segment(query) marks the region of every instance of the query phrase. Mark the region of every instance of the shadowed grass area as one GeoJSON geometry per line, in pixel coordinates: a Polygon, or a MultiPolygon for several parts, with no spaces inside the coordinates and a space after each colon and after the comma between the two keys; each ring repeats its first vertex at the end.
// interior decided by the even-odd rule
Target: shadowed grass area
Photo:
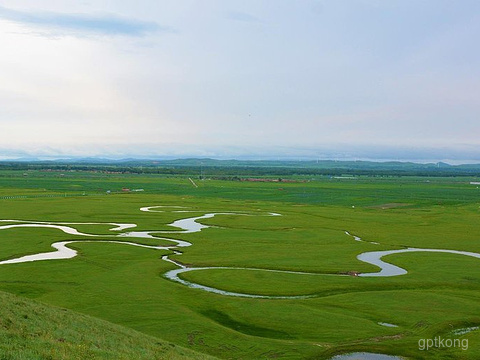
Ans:
{"type": "Polygon", "coordinates": [[[202,314],[223,326],[227,327],[239,332],[249,335],[261,337],[284,339],[293,339],[293,337],[287,333],[280,331],[261,327],[235,320],[229,316],[229,315],[217,310],[207,310],[202,312],[202,314]]]}

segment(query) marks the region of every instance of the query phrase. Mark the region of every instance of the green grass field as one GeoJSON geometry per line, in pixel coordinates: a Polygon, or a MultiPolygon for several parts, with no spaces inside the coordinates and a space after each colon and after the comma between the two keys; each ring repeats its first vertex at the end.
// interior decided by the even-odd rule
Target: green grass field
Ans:
{"type": "Polygon", "coordinates": [[[213,358],[203,354],[199,354],[136,331],[64,309],[45,305],[38,302],[2,292],[0,292],[0,348],[1,358],[11,360],[36,359],[40,360],[49,359],[104,359],[119,360],[142,359],[147,360],[154,359],[177,360],[193,359],[206,360],[213,358]]]}
{"type": "MultiPolygon", "coordinates": [[[[365,351],[399,355],[414,359],[480,359],[480,330],[453,336],[452,329],[480,326],[480,260],[455,254],[417,253],[392,255],[383,259],[409,270],[407,275],[389,278],[367,278],[337,275],[351,271],[372,272],[378,268],[355,259],[358,254],[368,251],[398,249],[405,247],[436,248],[480,252],[480,190],[469,184],[470,178],[363,177],[351,181],[317,176],[304,183],[258,183],[211,180],[197,181],[198,188],[193,187],[188,178],[129,174],[124,175],[81,172],[30,172],[0,171],[0,219],[59,222],[136,223],[138,230],[166,230],[172,221],[209,212],[243,212],[254,216],[219,215],[200,222],[214,226],[197,233],[164,235],[193,243],[175,256],[171,250],[156,250],[109,243],[75,243],[70,246],[80,253],[73,259],[0,265],[0,290],[45,304],[68,309],[113,323],[188,349],[226,359],[327,359],[336,354],[355,351],[365,351]],[[311,295],[305,299],[255,299],[224,296],[186,287],[162,276],[176,266],[160,259],[167,254],[173,259],[192,266],[255,268],[260,270],[216,269],[189,272],[180,276],[186,280],[228,291],[264,295],[311,295]],[[421,351],[418,345],[420,339],[439,337],[468,339],[468,350],[444,347],[421,351]],[[187,215],[175,212],[140,212],[140,207],[158,205],[183,206],[196,211],[187,215]],[[268,272],[259,269],[303,271],[311,274],[268,272]],[[118,193],[122,188],[145,189],[134,193],[118,193]],[[356,241],[344,231],[361,237],[365,242],[356,241]],[[282,213],[279,217],[262,216],[267,212],[282,213]],[[379,322],[397,324],[395,328],[380,326],[379,322]]],[[[83,239],[54,229],[42,228],[14,228],[0,230],[0,260],[52,250],[50,245],[57,241],[83,239]]],[[[49,344],[32,337],[38,330],[27,322],[14,338],[19,348],[49,349],[49,344]]],[[[77,230],[102,235],[112,234],[107,225],[77,225],[77,230]]],[[[0,346],[3,358],[23,358],[7,346],[0,346]]],[[[161,239],[127,239],[151,245],[167,244],[161,239]]],[[[52,352],[51,359],[74,358],[60,353],[52,352]]],[[[130,346],[144,349],[146,339],[130,346]]],[[[2,339],[14,337],[5,327],[2,339]]],[[[107,353],[99,352],[93,358],[109,358],[107,353]]],[[[6,295],[4,303],[18,301],[6,295]]],[[[77,338],[77,346],[81,346],[83,338],[77,338]]],[[[108,342],[121,341],[113,336],[108,342]]]]}

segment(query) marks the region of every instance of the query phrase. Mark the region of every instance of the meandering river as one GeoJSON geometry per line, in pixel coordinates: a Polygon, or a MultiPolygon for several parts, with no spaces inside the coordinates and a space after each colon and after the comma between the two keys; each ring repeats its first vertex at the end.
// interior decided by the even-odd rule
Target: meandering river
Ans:
{"type": "MultiPolygon", "coordinates": [[[[4,223],[7,225],[0,225],[0,231],[15,228],[54,228],[70,235],[91,238],[85,239],[56,242],[51,245],[55,251],[41,253],[0,261],[0,265],[23,263],[27,262],[66,259],[71,259],[77,255],[77,251],[67,246],[74,243],[96,242],[109,243],[141,247],[156,250],[168,250],[173,251],[175,255],[182,255],[174,249],[192,246],[191,242],[155,235],[172,234],[182,234],[199,232],[210,227],[198,221],[221,215],[256,216],[281,216],[281,214],[275,213],[256,214],[237,212],[209,212],[200,216],[188,217],[177,220],[168,225],[177,229],[167,230],[133,231],[119,232],[135,228],[137,224],[123,223],[90,223],[68,222],[52,222],[21,220],[0,220],[0,224],[4,223]],[[78,231],[74,225],[113,225],[109,230],[116,233],[107,235],[91,234],[78,231]],[[173,245],[163,246],[145,245],[133,242],[114,240],[113,238],[153,239],[171,242],[173,245]],[[93,240],[92,237],[100,237],[103,239],[93,240]],[[112,238],[111,240],[105,240],[105,238],[112,238]]],[[[346,276],[340,275],[324,274],[282,270],[235,267],[188,267],[170,258],[168,254],[161,259],[174,265],[178,268],[165,272],[164,277],[188,287],[202,290],[208,292],[226,296],[255,298],[296,299],[305,298],[309,296],[271,296],[231,292],[181,279],[180,274],[193,271],[199,271],[217,269],[234,269],[264,271],[304,275],[327,276],[346,276]]],[[[383,256],[415,252],[426,252],[447,253],[480,258],[480,253],[455,250],[443,249],[406,248],[402,249],[374,251],[362,253],[357,256],[359,260],[379,267],[381,271],[369,273],[359,273],[359,277],[390,277],[408,274],[407,270],[382,260],[383,256]]],[[[139,209],[145,212],[161,212],[168,211],[178,213],[199,212],[176,206],[150,206],[139,209]]],[[[348,235],[353,237],[355,241],[364,241],[359,237],[343,231],[348,235]]],[[[381,245],[377,242],[370,243],[381,245]]]]}

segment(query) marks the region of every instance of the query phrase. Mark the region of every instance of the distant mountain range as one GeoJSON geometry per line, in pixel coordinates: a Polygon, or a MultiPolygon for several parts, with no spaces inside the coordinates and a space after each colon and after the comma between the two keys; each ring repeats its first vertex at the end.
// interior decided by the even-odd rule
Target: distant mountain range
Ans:
{"type": "Polygon", "coordinates": [[[209,174],[257,174],[287,175],[294,174],[335,174],[344,173],[369,175],[374,174],[388,175],[392,174],[405,175],[480,175],[480,164],[451,165],[443,162],[431,163],[421,163],[392,161],[386,162],[364,161],[309,160],[296,161],[290,160],[221,160],[206,158],[165,159],[165,160],[128,158],[124,159],[110,159],[94,157],[86,158],[69,158],[54,160],[41,160],[33,158],[28,158],[0,161],[0,168],[31,169],[45,168],[91,170],[91,169],[118,170],[131,172],[164,173],[160,169],[169,169],[169,173],[201,173],[202,169],[207,170],[209,174]]]}

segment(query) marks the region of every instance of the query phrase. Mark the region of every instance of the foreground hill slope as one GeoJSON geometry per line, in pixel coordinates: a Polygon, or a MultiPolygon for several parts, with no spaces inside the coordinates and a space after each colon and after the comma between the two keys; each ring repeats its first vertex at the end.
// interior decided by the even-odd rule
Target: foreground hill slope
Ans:
{"type": "Polygon", "coordinates": [[[209,356],[197,353],[175,345],[111,323],[64,309],[45,305],[29,299],[25,299],[5,292],[0,292],[0,359],[6,359],[113,359],[166,359],[170,360],[191,359],[214,359],[209,356]]]}

